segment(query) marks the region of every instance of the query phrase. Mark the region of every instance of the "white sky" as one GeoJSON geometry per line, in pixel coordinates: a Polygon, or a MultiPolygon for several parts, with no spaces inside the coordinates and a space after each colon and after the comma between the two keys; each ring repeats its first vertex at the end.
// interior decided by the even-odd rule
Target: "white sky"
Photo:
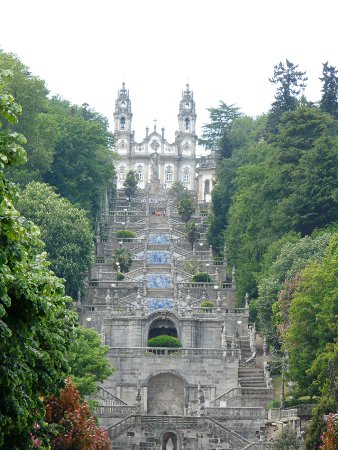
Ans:
{"type": "Polygon", "coordinates": [[[300,70],[306,70],[309,78],[306,96],[313,101],[319,100],[320,96],[322,63],[328,60],[331,65],[338,66],[337,0],[207,0],[95,0],[0,0],[0,49],[17,54],[33,73],[45,80],[52,94],[58,94],[76,104],[87,103],[108,118],[112,128],[114,107],[117,92],[124,80],[132,102],[133,124],[138,142],[144,137],[146,126],[153,127],[153,119],[157,119],[157,130],[165,126],[167,139],[172,142],[177,125],[178,104],[187,80],[194,93],[197,109],[197,134],[208,119],[206,108],[218,106],[219,99],[238,106],[248,115],[257,115],[267,111],[273,99],[274,89],[267,79],[273,75],[273,66],[286,58],[299,65],[300,70]]]}

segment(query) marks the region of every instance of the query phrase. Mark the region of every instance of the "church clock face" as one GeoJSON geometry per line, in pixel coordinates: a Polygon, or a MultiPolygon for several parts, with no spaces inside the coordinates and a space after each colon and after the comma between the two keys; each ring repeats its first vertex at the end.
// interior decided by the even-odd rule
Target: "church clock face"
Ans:
{"type": "Polygon", "coordinates": [[[190,107],[190,103],[189,102],[185,102],[185,109],[189,109],[190,107]]]}
{"type": "Polygon", "coordinates": [[[120,101],[120,107],[124,108],[125,106],[126,108],[126,102],[127,101],[124,100],[120,101]]]}

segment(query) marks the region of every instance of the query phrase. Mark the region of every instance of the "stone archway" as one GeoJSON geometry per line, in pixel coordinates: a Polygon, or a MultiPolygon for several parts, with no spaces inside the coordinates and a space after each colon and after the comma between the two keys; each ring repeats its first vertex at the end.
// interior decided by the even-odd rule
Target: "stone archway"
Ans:
{"type": "Polygon", "coordinates": [[[161,449],[164,450],[178,450],[179,448],[178,443],[178,439],[176,434],[172,432],[166,432],[163,434],[162,441],[162,445],[161,449]]]}
{"type": "Polygon", "coordinates": [[[174,323],[170,318],[164,317],[159,317],[158,319],[154,320],[151,324],[149,328],[148,335],[148,339],[156,337],[162,335],[167,335],[172,336],[177,338],[178,334],[177,329],[174,323]]]}
{"type": "Polygon", "coordinates": [[[160,373],[150,378],[148,382],[147,397],[147,413],[151,415],[184,415],[184,406],[185,402],[184,395],[184,383],[181,378],[172,373],[164,372],[165,373],[160,373]]]}

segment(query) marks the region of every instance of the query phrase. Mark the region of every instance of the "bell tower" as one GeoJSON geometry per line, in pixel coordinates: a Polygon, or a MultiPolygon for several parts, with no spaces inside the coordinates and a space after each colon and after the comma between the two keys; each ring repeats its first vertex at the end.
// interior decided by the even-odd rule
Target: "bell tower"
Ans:
{"type": "Polygon", "coordinates": [[[129,98],[129,91],[125,87],[125,83],[122,83],[122,89],[118,90],[118,95],[115,103],[114,122],[114,134],[116,138],[116,146],[118,154],[127,155],[130,151],[130,144],[132,140],[133,135],[131,131],[132,114],[131,109],[131,102],[129,98]]]}
{"type": "Polygon", "coordinates": [[[189,88],[189,84],[186,85],[186,90],[182,92],[182,98],[179,105],[179,112],[178,116],[179,124],[179,132],[184,133],[195,134],[196,115],[195,108],[195,102],[193,98],[193,92],[189,88]]]}

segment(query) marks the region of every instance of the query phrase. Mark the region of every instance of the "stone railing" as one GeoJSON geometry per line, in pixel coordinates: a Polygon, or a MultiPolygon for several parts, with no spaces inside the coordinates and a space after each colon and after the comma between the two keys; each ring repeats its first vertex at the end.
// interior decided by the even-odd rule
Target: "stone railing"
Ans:
{"type": "Polygon", "coordinates": [[[136,423],[136,415],[130,415],[117,423],[107,428],[106,430],[110,439],[114,440],[125,432],[132,427],[134,427],[136,423]]]}
{"type": "Polygon", "coordinates": [[[99,385],[98,395],[100,398],[106,401],[110,401],[113,403],[109,406],[114,406],[118,405],[121,406],[125,406],[128,404],[110,392],[100,386],[99,385]]]}
{"type": "Polygon", "coordinates": [[[129,405],[101,405],[94,408],[94,415],[100,418],[119,417],[123,417],[128,416],[137,412],[137,406],[129,405]]]}
{"type": "Polygon", "coordinates": [[[215,417],[220,416],[224,419],[240,418],[243,419],[256,419],[260,418],[265,419],[267,415],[265,409],[261,407],[217,407],[205,407],[206,414],[215,417]]]}
{"type": "Polygon", "coordinates": [[[258,441],[249,444],[243,448],[241,449],[244,450],[265,450],[272,449],[273,447],[273,443],[268,442],[264,441],[258,441]]]}
{"type": "Polygon", "coordinates": [[[109,282],[105,281],[95,280],[91,279],[93,280],[89,280],[89,286],[100,288],[106,288],[106,289],[114,287],[119,288],[127,288],[125,289],[136,288],[142,286],[142,283],[138,282],[124,281],[120,281],[114,280],[109,282]]]}
{"type": "Polygon", "coordinates": [[[109,350],[109,356],[126,357],[136,357],[141,356],[154,357],[158,356],[159,357],[184,358],[197,356],[209,359],[218,358],[222,359],[229,358],[239,358],[239,350],[235,349],[229,350],[226,352],[221,349],[197,348],[179,348],[157,347],[111,347],[109,350]]]}
{"type": "Polygon", "coordinates": [[[240,388],[235,387],[221,394],[214,398],[209,401],[209,405],[214,404],[218,406],[219,406],[220,402],[221,401],[225,401],[229,403],[234,399],[236,399],[239,397],[240,393],[240,388]]]}
{"type": "Polygon", "coordinates": [[[277,409],[270,409],[268,412],[268,419],[271,420],[291,419],[294,419],[298,417],[298,410],[297,408],[283,409],[275,408],[277,409]]]}

